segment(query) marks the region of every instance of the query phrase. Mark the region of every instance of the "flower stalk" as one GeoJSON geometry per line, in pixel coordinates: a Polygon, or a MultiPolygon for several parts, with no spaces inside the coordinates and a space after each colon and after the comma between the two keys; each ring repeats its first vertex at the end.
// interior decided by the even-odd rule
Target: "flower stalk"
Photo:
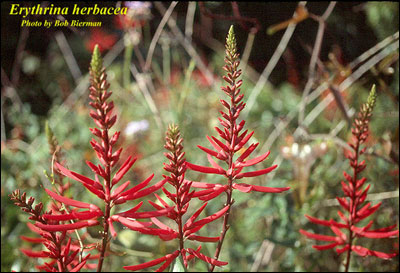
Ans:
{"type": "Polygon", "coordinates": [[[382,259],[389,259],[397,256],[397,253],[385,253],[368,249],[355,244],[356,239],[362,237],[375,239],[384,238],[389,238],[398,236],[399,230],[394,230],[396,225],[378,229],[370,229],[373,224],[373,219],[366,225],[362,227],[356,226],[360,221],[370,216],[377,211],[381,204],[381,202],[371,207],[371,202],[365,202],[370,185],[363,188],[366,181],[366,177],[360,177],[362,171],[366,168],[366,164],[365,160],[360,162],[360,157],[366,152],[366,147],[361,148],[369,134],[369,123],[376,100],[376,93],[375,86],[373,86],[366,103],[362,105],[360,112],[354,122],[352,130],[352,140],[349,145],[353,151],[347,151],[346,156],[349,160],[350,165],[353,171],[351,175],[346,172],[343,172],[346,182],[341,182],[343,192],[346,197],[336,197],[344,212],[340,210],[338,212],[341,222],[330,219],[329,221],[318,219],[308,215],[305,216],[312,222],[316,224],[330,227],[335,236],[330,236],[311,233],[302,229],[301,228],[300,233],[313,240],[332,242],[326,245],[314,245],[313,247],[318,250],[325,250],[335,248],[338,254],[346,253],[346,257],[344,262],[345,272],[349,272],[351,258],[353,252],[362,257],[369,256],[375,256],[382,259]],[[343,232],[343,228],[347,233],[343,232]]]}
{"type": "MultiPolygon", "coordinates": [[[[254,133],[254,131],[248,133],[248,130],[242,131],[246,121],[238,121],[241,112],[246,105],[243,101],[244,96],[241,91],[242,80],[238,80],[242,72],[238,67],[240,63],[233,26],[231,26],[226,39],[225,62],[223,69],[228,73],[223,78],[227,84],[225,87],[221,87],[222,91],[229,97],[230,101],[220,100],[226,112],[220,111],[221,117],[219,121],[224,130],[215,127],[220,139],[213,136],[207,138],[215,150],[200,146],[197,146],[207,154],[207,157],[212,167],[202,166],[187,162],[188,169],[204,173],[210,173],[222,175],[227,179],[227,184],[223,185],[200,182],[193,182],[192,187],[203,188],[204,195],[198,198],[204,201],[212,199],[225,192],[227,197],[224,205],[227,209],[224,215],[223,225],[214,257],[215,260],[218,260],[226,234],[229,229],[229,222],[230,210],[234,202],[232,195],[234,189],[247,193],[254,191],[263,192],[279,193],[288,190],[288,187],[276,188],[252,185],[241,183],[236,183],[236,181],[245,177],[254,177],[263,175],[268,173],[275,169],[277,165],[256,171],[242,172],[244,167],[249,167],[257,164],[267,159],[269,152],[252,159],[247,159],[259,144],[255,143],[245,146],[249,141],[254,133]],[[228,167],[225,169],[215,162],[212,157],[224,162],[228,167]],[[238,155],[239,151],[244,149],[244,152],[238,155]]],[[[213,272],[215,266],[211,265],[209,271],[213,272]]]]}

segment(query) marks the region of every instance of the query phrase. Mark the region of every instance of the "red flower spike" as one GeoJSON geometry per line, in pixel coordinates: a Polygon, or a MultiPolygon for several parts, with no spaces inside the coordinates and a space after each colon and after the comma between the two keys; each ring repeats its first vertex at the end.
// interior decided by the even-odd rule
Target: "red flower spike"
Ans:
{"type": "MultiPolygon", "coordinates": [[[[90,78],[89,97],[91,101],[89,105],[93,108],[89,114],[98,127],[89,129],[95,137],[90,143],[98,158],[100,164],[96,165],[88,160],[86,163],[94,174],[95,180],[69,170],[60,164],[61,160],[57,156],[57,146],[52,135],[48,136],[57,175],[54,180],[57,194],[52,190],[46,189],[46,191],[54,200],[50,211],[42,213],[43,206],[41,202],[32,208],[33,198],[26,199],[26,194],[16,191],[10,196],[13,201],[25,211],[30,214],[30,219],[36,222],[30,228],[35,232],[42,236],[42,239],[31,239],[30,242],[41,242],[50,252],[34,252],[24,251],[28,255],[38,257],[48,257],[54,260],[43,266],[44,271],[78,271],[84,268],[93,268],[94,264],[86,264],[89,255],[82,259],[82,251],[88,251],[90,247],[82,244],[84,237],[78,233],[79,247],[68,235],[81,228],[100,225],[99,218],[103,221],[101,225],[103,229],[101,243],[93,245],[99,250],[99,255],[95,255],[90,259],[98,259],[97,271],[101,272],[104,259],[106,257],[110,236],[114,237],[118,234],[113,225],[113,221],[117,221],[134,230],[148,234],[157,235],[164,239],[176,237],[175,231],[150,228],[152,222],[139,222],[120,216],[143,218],[159,216],[169,214],[175,208],[171,207],[154,211],[137,213],[137,210],[143,203],[119,215],[112,215],[111,209],[119,204],[148,195],[161,188],[168,180],[163,180],[150,187],[146,187],[154,175],[128,190],[130,182],[125,182],[112,191],[113,186],[120,182],[131,168],[136,159],[130,156],[115,173],[114,166],[119,164],[122,148],[116,150],[114,146],[119,138],[120,132],[115,132],[111,137],[110,130],[115,123],[117,118],[113,113],[114,103],[106,100],[111,96],[112,92],[108,91],[109,85],[98,46],[95,46],[90,67],[90,78]],[[57,179],[59,175],[60,180],[65,176],[79,182],[98,197],[103,205],[104,211],[95,205],[65,197],[63,193],[69,188],[57,179]],[[86,209],[80,212],[75,208],[86,209]],[[99,175],[103,178],[100,184],[99,175]]],[[[182,201],[187,203],[189,195],[185,194],[182,201]]],[[[183,168],[179,168],[179,172],[183,172],[183,168]]],[[[186,211],[187,205],[181,209],[186,211]]]]}
{"type": "Polygon", "coordinates": [[[360,256],[374,256],[384,259],[389,259],[399,255],[396,253],[385,253],[368,249],[357,245],[353,245],[354,238],[358,237],[362,237],[374,239],[397,237],[400,231],[394,229],[396,225],[385,228],[369,230],[373,223],[372,219],[368,224],[361,227],[356,226],[360,221],[370,216],[377,211],[381,204],[381,202],[371,207],[371,203],[365,203],[370,185],[362,189],[366,181],[365,177],[359,178],[360,173],[365,169],[366,165],[365,159],[359,162],[361,156],[365,151],[366,147],[360,148],[367,138],[369,133],[368,123],[372,115],[372,110],[376,101],[375,86],[372,87],[367,103],[362,106],[360,112],[355,120],[352,130],[352,143],[348,144],[355,152],[347,152],[346,156],[349,160],[353,175],[348,174],[345,170],[343,173],[344,177],[347,182],[341,182],[343,192],[346,197],[337,197],[338,202],[345,212],[338,211],[338,215],[344,223],[340,223],[333,220],[326,221],[305,215],[312,223],[330,227],[332,231],[336,236],[330,236],[315,234],[300,230],[301,233],[309,238],[322,241],[331,241],[335,240],[336,243],[319,246],[312,246],[318,250],[324,250],[336,247],[336,252],[340,254],[347,252],[345,264],[345,271],[348,271],[350,263],[351,252],[354,252],[360,256]],[[341,229],[347,230],[346,234],[341,229]],[[340,245],[344,245],[344,247],[337,247],[340,245]]]}
{"type": "MultiPolygon", "coordinates": [[[[140,213],[133,212],[127,213],[120,213],[119,216],[127,216],[136,218],[145,217],[151,217],[151,221],[159,228],[139,228],[129,225],[130,221],[122,217],[112,216],[118,221],[132,229],[137,230],[142,233],[157,236],[161,239],[167,241],[175,239],[179,240],[179,249],[173,253],[146,263],[134,266],[124,267],[129,270],[137,270],[142,269],[163,263],[156,271],[157,272],[165,270],[177,256],[181,255],[185,267],[187,267],[189,258],[186,255],[187,251],[184,246],[186,239],[199,242],[217,242],[220,237],[206,237],[193,234],[207,224],[219,218],[226,213],[227,208],[196,222],[195,221],[207,205],[207,203],[203,204],[184,224],[183,217],[187,211],[191,200],[194,196],[201,197],[215,192],[215,190],[208,191],[197,195],[195,191],[190,191],[194,183],[203,188],[214,187],[221,189],[224,193],[225,188],[217,184],[212,184],[204,185],[202,183],[185,180],[185,171],[188,166],[184,156],[182,140],[178,127],[174,125],[170,125],[166,134],[166,143],[164,147],[170,152],[164,154],[170,163],[164,163],[164,170],[169,171],[169,176],[163,175],[164,181],[162,189],[166,196],[175,204],[172,206],[168,205],[160,196],[154,194],[161,204],[161,206],[149,200],[149,202],[157,211],[140,213]],[[178,229],[175,230],[162,222],[156,216],[164,215],[175,221],[178,229]],[[175,191],[171,192],[166,189],[164,185],[168,180],[168,185],[173,187],[175,191]]],[[[203,148],[210,153],[209,158],[210,163],[221,173],[226,173],[211,157],[211,155],[219,158],[222,154],[203,148]]],[[[203,260],[215,261],[210,258],[196,253],[191,258],[197,257],[203,260]]],[[[217,260],[215,264],[220,264],[217,260]]],[[[197,249],[200,250],[201,246],[197,249]]]]}
{"type": "MultiPolygon", "coordinates": [[[[240,93],[241,91],[242,80],[239,79],[242,70],[238,69],[240,61],[236,46],[236,40],[234,35],[232,26],[229,31],[226,43],[226,48],[225,65],[223,68],[227,73],[223,78],[228,84],[220,89],[229,97],[229,100],[220,99],[220,101],[226,111],[220,111],[222,118],[218,119],[224,130],[214,127],[221,140],[213,136],[206,136],[214,150],[201,146],[197,146],[202,150],[207,153],[208,160],[213,167],[201,166],[191,163],[187,163],[187,167],[192,170],[202,173],[223,175],[227,180],[225,185],[220,185],[220,187],[212,186],[214,192],[208,191],[212,188],[206,188],[196,182],[192,186],[207,189],[199,192],[192,195],[204,201],[214,199],[224,191],[227,195],[227,209],[224,215],[224,225],[215,254],[217,259],[219,255],[228,226],[231,205],[233,204],[232,193],[234,189],[247,193],[253,191],[275,193],[279,193],[287,190],[290,188],[274,188],[234,183],[239,179],[264,175],[275,169],[276,165],[268,168],[249,172],[243,171],[243,168],[253,166],[258,164],[265,160],[268,156],[270,152],[245,161],[259,144],[257,143],[250,144],[242,154],[242,150],[249,142],[255,131],[245,130],[241,132],[245,124],[245,120],[238,121],[241,112],[246,104],[242,101],[245,95],[240,93]],[[212,156],[228,164],[225,170],[216,162],[210,157],[212,156]]],[[[214,271],[214,265],[211,265],[209,272],[214,271]]]]}

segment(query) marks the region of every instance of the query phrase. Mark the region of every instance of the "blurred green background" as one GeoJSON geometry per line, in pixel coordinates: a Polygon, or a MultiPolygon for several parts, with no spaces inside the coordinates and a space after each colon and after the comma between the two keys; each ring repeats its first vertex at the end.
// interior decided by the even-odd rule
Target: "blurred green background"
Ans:
{"type": "MultiPolygon", "coordinates": [[[[61,147],[66,164],[70,169],[89,176],[91,171],[83,161],[88,160],[97,161],[89,142],[92,136],[88,128],[95,126],[88,114],[88,69],[92,47],[99,42],[103,54],[118,118],[115,129],[122,132],[120,144],[124,149],[122,159],[132,154],[139,158],[128,178],[138,183],[154,172],[157,182],[162,176],[164,136],[168,123],[176,122],[181,127],[187,160],[197,164],[207,165],[206,155],[195,145],[209,146],[205,136],[214,135],[221,107],[219,100],[226,97],[220,90],[224,52],[223,44],[230,25],[234,25],[242,62],[245,101],[253,100],[246,108],[246,128],[255,131],[253,142],[261,142],[255,153],[272,152],[264,167],[277,163],[279,167],[269,176],[248,179],[246,183],[281,187],[290,186],[292,190],[279,194],[246,193],[235,192],[231,223],[220,258],[230,264],[217,271],[342,271],[341,258],[333,250],[317,251],[311,247],[315,242],[300,235],[299,228],[330,235],[328,229],[308,223],[304,213],[323,219],[336,218],[338,206],[334,198],[342,195],[340,183],[343,171],[349,171],[350,167],[343,153],[345,144],[351,137],[350,128],[337,101],[333,101],[319,113],[315,112],[334,87],[354,77],[360,70],[366,69],[340,96],[350,117],[365,102],[372,84],[377,84],[378,97],[367,145],[367,167],[363,174],[372,185],[369,196],[374,204],[382,200],[382,206],[374,216],[376,229],[399,223],[399,167],[398,162],[399,132],[399,68],[398,33],[399,25],[398,2],[338,2],[328,18],[315,71],[315,80],[310,93],[315,98],[305,106],[306,125],[298,123],[299,107],[309,75],[308,70],[318,26],[317,16],[323,15],[329,2],[307,2],[308,18],[298,24],[267,80],[263,72],[282,39],[285,28],[268,35],[268,28],[291,18],[299,3],[239,2],[235,5],[230,2],[183,2],[176,5],[172,17],[176,24],[165,24],[147,70],[145,64],[151,42],[170,2],[105,3],[100,5],[132,5],[127,16],[88,16],[65,18],[86,21],[102,21],[102,28],[20,28],[21,16],[9,16],[11,2],[1,2],[1,66],[2,70],[1,113],[1,271],[33,271],[37,261],[25,257],[18,249],[29,245],[18,236],[31,234],[26,225],[28,218],[7,196],[17,188],[45,203],[50,200],[42,188],[50,185],[43,171],[51,172],[51,161],[44,126],[47,119],[61,147]],[[315,153],[305,158],[301,152],[310,150],[315,153]],[[230,19],[238,10],[242,19],[230,19]],[[222,15],[227,18],[209,17],[208,13],[222,15]],[[320,86],[328,82],[332,83],[330,90],[320,86]],[[250,34],[251,27],[258,27],[256,33],[250,34]],[[369,49],[381,49],[377,54],[369,49]],[[391,43],[380,44],[387,38],[391,43]]],[[[152,236],[142,235],[119,226],[119,236],[111,243],[111,250],[118,254],[105,261],[105,270],[122,271],[122,266],[149,261],[173,250],[176,242],[164,242],[152,236]]],[[[351,271],[399,271],[399,256],[388,261],[372,257],[353,257],[351,271]]],[[[398,252],[398,239],[363,240],[362,245],[378,251],[398,252]]],[[[69,194],[79,200],[97,203],[96,199],[72,180],[73,185],[69,194]]],[[[187,178],[196,181],[222,182],[219,177],[188,171],[187,178]]],[[[219,236],[221,221],[208,226],[202,235],[219,236]]],[[[222,197],[211,201],[206,213],[211,214],[220,209],[224,201],[222,197]]],[[[213,256],[215,245],[210,243],[203,246],[205,255],[213,256]]],[[[205,263],[198,262],[191,266],[192,271],[206,271],[205,263]]],[[[29,20],[44,20],[44,16],[30,15],[29,20]]],[[[95,230],[90,232],[95,242],[99,236],[95,230]]],[[[57,6],[73,6],[69,3],[58,2],[57,6]]],[[[80,2],[81,6],[90,6],[91,2],[80,2]]],[[[34,3],[20,2],[27,6],[34,3]]]]}

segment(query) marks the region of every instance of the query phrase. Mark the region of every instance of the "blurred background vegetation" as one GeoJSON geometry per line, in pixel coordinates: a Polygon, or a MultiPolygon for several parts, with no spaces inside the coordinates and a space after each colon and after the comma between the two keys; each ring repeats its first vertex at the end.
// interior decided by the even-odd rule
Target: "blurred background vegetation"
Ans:
{"type": "MultiPolygon", "coordinates": [[[[29,218],[10,202],[8,195],[17,188],[45,203],[50,200],[42,188],[50,186],[43,171],[51,172],[51,159],[45,133],[45,122],[48,121],[61,147],[67,167],[86,176],[91,172],[83,161],[96,158],[89,142],[92,136],[88,128],[95,126],[88,114],[88,69],[92,47],[99,42],[104,57],[118,118],[115,129],[122,132],[123,159],[133,154],[139,157],[129,178],[138,182],[152,173],[160,180],[162,173],[164,133],[169,122],[180,124],[188,161],[198,164],[207,164],[205,155],[195,145],[208,146],[205,136],[215,133],[221,107],[219,101],[225,95],[220,91],[225,37],[231,23],[235,26],[243,73],[243,93],[248,104],[244,113],[247,128],[255,130],[254,138],[259,143],[258,154],[271,150],[271,155],[264,167],[280,164],[273,174],[247,181],[258,185],[291,186],[291,191],[281,194],[235,193],[231,224],[220,259],[229,263],[222,271],[334,271],[342,269],[338,255],[333,251],[317,251],[311,247],[314,242],[301,236],[297,230],[303,228],[327,234],[327,229],[323,230],[307,221],[305,214],[325,219],[336,218],[338,206],[334,198],[341,195],[342,172],[350,169],[343,152],[351,135],[348,122],[366,99],[372,84],[377,84],[378,98],[372,121],[366,158],[368,166],[364,174],[372,185],[369,196],[374,204],[382,200],[382,205],[375,217],[374,228],[384,227],[399,222],[399,167],[398,162],[399,122],[399,11],[397,2],[310,2],[301,10],[296,2],[203,2],[107,2],[98,5],[126,5],[130,7],[128,16],[65,16],[66,20],[102,21],[101,28],[45,27],[20,27],[22,16],[9,16],[10,2],[1,2],[1,171],[1,271],[33,271],[37,261],[25,257],[17,249],[29,246],[18,236],[31,234],[26,225],[29,218]],[[320,43],[315,43],[320,24],[325,24],[320,43]],[[149,55],[152,39],[156,36],[154,54],[149,55]],[[161,32],[157,31],[164,17],[167,21],[161,32]],[[316,57],[311,67],[312,54],[316,57]]],[[[111,250],[118,254],[105,262],[105,270],[122,271],[122,265],[132,265],[165,255],[175,244],[120,228],[119,236],[111,243],[111,250]]],[[[351,271],[399,271],[399,256],[389,261],[373,257],[352,259],[351,271]]],[[[362,244],[378,251],[398,251],[398,239],[371,239],[362,244]]],[[[98,202],[72,180],[70,195],[82,200],[98,202]]],[[[216,181],[217,177],[188,172],[187,177],[196,181],[216,181]]],[[[224,201],[222,197],[211,202],[207,213],[218,211],[224,201]]],[[[221,222],[208,226],[207,235],[218,236],[221,222]]],[[[28,20],[56,20],[56,17],[29,15],[28,20]]],[[[208,243],[203,251],[211,257],[216,246],[208,243]]],[[[197,262],[192,270],[206,271],[204,263],[197,262]]],[[[57,2],[57,6],[73,6],[68,2],[57,2]]],[[[80,2],[79,6],[92,6],[92,2],[80,2]]],[[[91,234],[95,242],[98,235],[94,230],[91,234]]],[[[25,7],[34,3],[22,2],[25,7]]]]}

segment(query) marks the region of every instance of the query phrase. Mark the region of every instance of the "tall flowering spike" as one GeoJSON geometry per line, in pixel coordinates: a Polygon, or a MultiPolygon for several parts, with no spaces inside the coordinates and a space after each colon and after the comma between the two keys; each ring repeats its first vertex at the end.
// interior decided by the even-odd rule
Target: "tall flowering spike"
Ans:
{"type": "Polygon", "coordinates": [[[349,269],[351,254],[353,252],[360,256],[374,256],[384,259],[389,259],[398,255],[397,253],[384,253],[367,249],[358,245],[354,245],[354,240],[359,237],[371,238],[375,239],[384,238],[389,238],[398,236],[399,230],[394,230],[396,225],[384,228],[376,229],[371,229],[373,221],[363,226],[356,226],[360,221],[370,216],[377,211],[381,203],[371,206],[371,202],[365,202],[370,185],[363,187],[366,180],[364,177],[360,178],[359,175],[366,168],[365,160],[360,162],[360,157],[366,149],[360,147],[367,139],[369,132],[369,122],[372,116],[372,112],[375,105],[377,96],[374,84],[372,88],[366,103],[362,105],[361,109],[354,122],[352,130],[353,140],[349,144],[353,151],[347,153],[352,171],[353,175],[344,172],[344,181],[341,182],[345,197],[336,197],[343,211],[338,211],[341,223],[331,219],[329,221],[315,218],[307,215],[306,216],[312,223],[330,227],[335,236],[329,236],[311,233],[301,229],[300,232],[309,238],[321,241],[333,241],[334,243],[312,246],[318,250],[325,250],[335,248],[338,254],[347,253],[344,263],[346,273],[349,269]]]}
{"type": "Polygon", "coordinates": [[[170,175],[165,177],[166,181],[174,188],[174,192],[169,192],[164,186],[162,189],[166,195],[174,204],[171,208],[161,197],[155,194],[161,206],[149,201],[158,211],[167,211],[166,216],[175,221],[176,225],[175,229],[168,226],[155,217],[159,216],[156,211],[150,213],[154,216],[150,220],[159,228],[139,228],[132,223],[132,221],[124,218],[126,216],[137,218],[141,215],[140,213],[130,212],[121,213],[113,218],[129,228],[146,234],[159,236],[161,239],[166,241],[175,239],[179,241],[179,248],[174,252],[165,256],[142,264],[131,266],[124,266],[125,269],[134,271],[162,264],[155,272],[159,272],[164,270],[177,258],[182,257],[184,267],[187,268],[189,260],[195,257],[211,265],[222,266],[228,263],[215,260],[200,253],[201,245],[196,252],[189,248],[185,248],[185,241],[190,240],[200,242],[217,242],[220,237],[208,237],[194,234],[207,224],[216,220],[224,215],[229,206],[225,206],[221,211],[197,221],[195,221],[208,203],[203,204],[184,224],[183,219],[187,211],[190,202],[196,193],[191,190],[192,182],[185,179],[186,165],[185,153],[183,151],[183,141],[178,126],[172,124],[168,126],[165,139],[166,139],[165,149],[170,152],[164,154],[169,161],[169,164],[164,163],[164,168],[170,175]]]}
{"type": "MultiPolygon", "coordinates": [[[[196,193],[195,196],[204,201],[215,198],[222,193],[226,191],[227,199],[225,206],[229,208],[224,212],[224,224],[214,258],[217,260],[219,256],[224,238],[229,226],[228,221],[230,212],[230,208],[233,203],[232,192],[235,189],[247,193],[254,191],[276,193],[287,191],[289,187],[275,188],[251,185],[243,183],[236,183],[236,180],[242,179],[248,177],[257,177],[269,173],[277,167],[276,165],[264,169],[252,171],[244,171],[244,168],[257,165],[267,159],[269,153],[252,158],[248,158],[259,144],[250,144],[250,140],[255,131],[242,130],[246,121],[238,121],[241,112],[246,105],[243,101],[244,96],[241,91],[242,80],[238,80],[242,72],[239,68],[240,60],[237,51],[236,40],[233,26],[231,26],[226,39],[225,52],[225,64],[223,68],[227,73],[223,78],[228,85],[220,88],[229,98],[228,102],[222,99],[220,101],[225,111],[220,111],[221,117],[219,121],[224,130],[216,127],[219,138],[212,136],[207,138],[214,150],[205,147],[197,146],[207,154],[211,167],[206,166],[202,166],[187,162],[187,167],[192,170],[204,173],[218,174],[226,177],[227,181],[226,185],[213,184],[198,182],[193,183],[191,186],[206,189],[196,193]],[[222,165],[216,162],[214,158],[222,161],[222,165]],[[244,153],[238,152],[245,149],[244,153]]],[[[210,270],[213,271],[215,264],[212,264],[210,270]]]]}

